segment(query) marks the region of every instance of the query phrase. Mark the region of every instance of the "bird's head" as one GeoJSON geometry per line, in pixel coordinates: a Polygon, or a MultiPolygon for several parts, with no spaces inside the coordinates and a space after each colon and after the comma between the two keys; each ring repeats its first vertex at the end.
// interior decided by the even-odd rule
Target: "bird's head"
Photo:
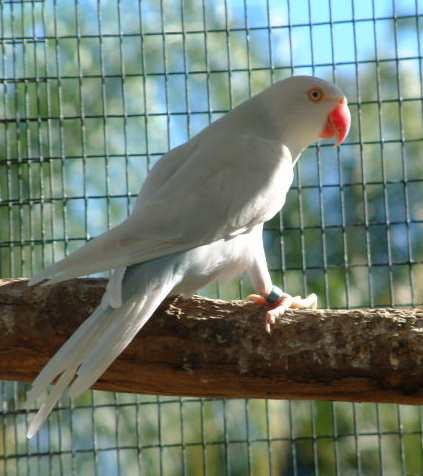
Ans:
{"type": "Polygon", "coordinates": [[[342,144],[348,135],[351,123],[351,117],[346,98],[342,91],[332,84],[319,78],[308,76],[294,76],[276,83],[264,93],[267,106],[271,111],[271,118],[282,135],[282,140],[292,147],[291,153],[295,154],[321,138],[334,138],[337,145],[342,144]]]}

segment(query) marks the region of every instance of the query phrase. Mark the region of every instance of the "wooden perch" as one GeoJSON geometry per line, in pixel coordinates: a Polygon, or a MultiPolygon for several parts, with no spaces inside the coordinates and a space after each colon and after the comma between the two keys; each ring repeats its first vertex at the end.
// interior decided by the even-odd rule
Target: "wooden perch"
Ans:
{"type": "MultiPolygon", "coordinates": [[[[95,388],[122,392],[219,397],[245,397],[390,402],[423,404],[423,309],[379,309],[296,311],[289,312],[275,324],[271,336],[264,331],[263,309],[253,303],[242,301],[227,302],[196,297],[189,299],[177,297],[166,300],[128,348],[96,384],[95,388]]],[[[47,361],[97,305],[104,289],[105,280],[81,279],[54,286],[28,288],[25,280],[0,280],[0,379],[31,381],[47,361]]]]}

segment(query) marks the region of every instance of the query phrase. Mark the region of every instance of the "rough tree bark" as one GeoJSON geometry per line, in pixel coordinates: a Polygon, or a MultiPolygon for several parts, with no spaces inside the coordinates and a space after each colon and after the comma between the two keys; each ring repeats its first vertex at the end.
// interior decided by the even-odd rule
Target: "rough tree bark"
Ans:
{"type": "MultiPolygon", "coordinates": [[[[423,309],[383,309],[290,311],[275,324],[271,336],[264,331],[263,309],[255,304],[243,301],[227,302],[196,297],[189,299],[177,297],[166,300],[128,348],[96,384],[96,388],[115,391],[175,395],[308,399],[389,402],[423,404],[423,309]]],[[[30,381],[59,347],[94,309],[98,303],[105,286],[105,280],[83,279],[52,286],[28,288],[25,280],[0,280],[0,379],[30,381]]]]}

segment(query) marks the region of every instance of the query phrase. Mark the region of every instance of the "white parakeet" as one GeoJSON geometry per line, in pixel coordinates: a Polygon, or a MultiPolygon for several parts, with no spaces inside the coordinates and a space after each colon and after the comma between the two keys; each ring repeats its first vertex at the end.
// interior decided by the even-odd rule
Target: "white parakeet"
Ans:
{"type": "Polygon", "coordinates": [[[28,395],[29,403],[42,396],[41,408],[31,422],[28,433],[29,439],[37,432],[64,391],[74,398],[89,388],[128,345],[168,294],[191,294],[216,279],[233,277],[247,270],[258,293],[256,300],[268,306],[268,322],[288,307],[306,307],[315,304],[314,296],[304,299],[291,297],[272,285],[266,262],[262,239],[263,224],[281,210],[293,178],[293,167],[303,149],[321,137],[336,138],[338,145],[344,141],[350,126],[350,114],[344,94],[335,86],[316,77],[295,76],[279,82],[234,109],[186,143],[168,152],[154,167],[144,183],[131,215],[120,225],[91,241],[68,257],[50,266],[31,280],[30,285],[45,281],[55,283],[82,275],[109,270],[113,272],[100,305],[50,360],[36,379],[28,395]],[[47,393],[48,386],[54,382],[53,388],[47,393]]]}

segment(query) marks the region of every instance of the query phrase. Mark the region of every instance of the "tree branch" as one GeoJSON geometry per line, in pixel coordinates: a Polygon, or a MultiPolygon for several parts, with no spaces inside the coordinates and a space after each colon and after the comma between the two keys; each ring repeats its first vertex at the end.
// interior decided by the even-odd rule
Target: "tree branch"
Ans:
{"type": "MultiPolygon", "coordinates": [[[[264,331],[263,309],[253,303],[242,301],[227,302],[196,297],[189,299],[176,297],[167,299],[127,349],[96,384],[95,388],[115,391],[175,395],[336,400],[388,402],[423,404],[423,309],[383,309],[290,311],[274,325],[271,336],[264,331]]],[[[48,360],[98,304],[105,286],[105,280],[82,279],[52,286],[28,288],[25,280],[0,280],[0,379],[31,381],[48,360]]]]}

